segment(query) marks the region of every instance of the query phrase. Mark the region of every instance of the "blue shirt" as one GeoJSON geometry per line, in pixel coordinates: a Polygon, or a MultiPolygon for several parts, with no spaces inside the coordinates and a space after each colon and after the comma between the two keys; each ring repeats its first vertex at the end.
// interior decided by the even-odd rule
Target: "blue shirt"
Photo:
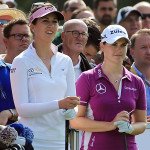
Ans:
{"type": "Polygon", "coordinates": [[[145,84],[146,92],[147,108],[147,115],[150,116],[150,81],[148,81],[145,77],[136,67],[134,63],[133,63],[132,67],[138,76],[141,77],[145,84]]]}
{"type": "Polygon", "coordinates": [[[8,64],[4,63],[1,59],[0,62],[0,111],[11,109],[14,109],[15,108],[14,104],[13,99],[11,88],[10,79],[10,64],[8,64]]]}

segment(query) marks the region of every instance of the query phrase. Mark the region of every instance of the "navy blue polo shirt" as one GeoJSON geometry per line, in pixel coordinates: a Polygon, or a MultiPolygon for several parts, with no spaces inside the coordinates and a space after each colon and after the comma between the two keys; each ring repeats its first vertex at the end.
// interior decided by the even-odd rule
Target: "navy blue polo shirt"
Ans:
{"type": "Polygon", "coordinates": [[[13,109],[15,108],[14,104],[13,99],[11,88],[10,79],[10,64],[8,64],[4,63],[1,59],[0,61],[0,111],[6,110],[9,109],[13,109]]]}

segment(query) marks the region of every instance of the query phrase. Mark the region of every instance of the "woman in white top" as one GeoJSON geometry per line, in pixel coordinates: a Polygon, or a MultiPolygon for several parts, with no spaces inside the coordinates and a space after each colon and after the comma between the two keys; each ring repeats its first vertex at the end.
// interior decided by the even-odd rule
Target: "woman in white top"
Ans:
{"type": "Polygon", "coordinates": [[[73,108],[79,103],[79,98],[75,96],[75,80],[73,66],[71,59],[67,55],[57,52],[57,47],[52,44],[52,41],[55,35],[58,28],[58,21],[63,19],[63,15],[50,3],[34,3],[31,9],[29,17],[30,28],[33,33],[33,41],[26,51],[25,51],[15,58],[12,65],[11,74],[11,82],[14,101],[20,118],[19,122],[20,122],[29,127],[33,130],[34,134],[33,146],[35,150],[65,150],[65,119],[71,119],[74,117],[75,113],[73,108]]]}

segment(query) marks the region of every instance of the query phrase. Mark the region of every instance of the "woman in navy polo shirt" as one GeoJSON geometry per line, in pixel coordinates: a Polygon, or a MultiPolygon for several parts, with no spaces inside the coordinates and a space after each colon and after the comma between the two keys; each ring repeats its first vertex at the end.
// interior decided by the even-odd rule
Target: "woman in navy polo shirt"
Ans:
{"type": "Polygon", "coordinates": [[[76,129],[84,131],[83,133],[81,149],[79,150],[138,150],[135,140],[135,135],[140,134],[145,131],[146,125],[146,111],[145,90],[143,82],[139,77],[134,75],[121,65],[126,55],[127,49],[128,44],[130,43],[127,32],[122,26],[118,25],[109,25],[102,33],[102,39],[100,45],[102,50],[104,54],[104,61],[102,65],[99,65],[92,69],[83,73],[82,74],[77,81],[76,86],[77,92],[77,96],[80,96],[81,99],[80,104],[78,107],[78,113],[76,118],[71,121],[71,126],[76,129]]]}

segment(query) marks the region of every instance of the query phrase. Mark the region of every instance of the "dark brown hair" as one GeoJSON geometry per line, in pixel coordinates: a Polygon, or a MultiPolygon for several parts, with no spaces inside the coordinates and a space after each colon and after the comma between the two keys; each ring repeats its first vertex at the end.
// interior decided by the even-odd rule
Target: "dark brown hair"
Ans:
{"type": "Polygon", "coordinates": [[[5,25],[4,26],[3,31],[3,35],[5,38],[9,38],[11,30],[12,30],[13,26],[18,25],[28,25],[28,22],[26,20],[20,19],[15,19],[11,21],[7,24],[5,25]]]}

